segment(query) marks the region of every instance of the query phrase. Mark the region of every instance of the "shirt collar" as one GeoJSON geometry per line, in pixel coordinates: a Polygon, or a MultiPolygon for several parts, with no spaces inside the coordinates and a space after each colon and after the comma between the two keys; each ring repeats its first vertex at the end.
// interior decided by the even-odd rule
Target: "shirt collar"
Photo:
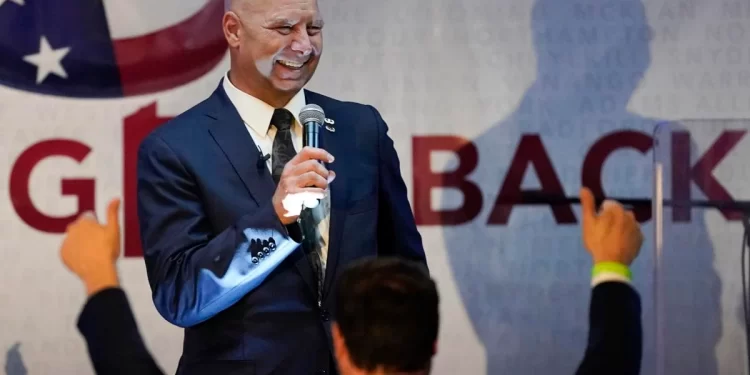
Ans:
{"type": "MultiPolygon", "coordinates": [[[[259,134],[266,135],[270,126],[270,122],[274,112],[275,108],[269,105],[263,101],[248,94],[237,88],[230,80],[227,72],[224,77],[223,84],[223,88],[230,100],[237,110],[242,120],[250,127],[259,134]]],[[[284,107],[293,114],[297,124],[299,124],[299,113],[306,104],[304,90],[300,90],[284,107]]]]}

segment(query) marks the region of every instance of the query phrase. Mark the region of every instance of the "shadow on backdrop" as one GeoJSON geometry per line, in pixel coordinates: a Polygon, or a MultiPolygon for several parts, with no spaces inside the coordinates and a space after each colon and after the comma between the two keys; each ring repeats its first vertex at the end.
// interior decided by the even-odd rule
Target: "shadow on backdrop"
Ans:
{"type": "MultiPolygon", "coordinates": [[[[480,214],[464,224],[443,227],[449,261],[463,302],[476,334],[486,350],[487,374],[572,374],[583,356],[587,338],[591,259],[582,246],[576,214],[580,208],[561,206],[554,212],[547,206],[514,206],[506,223],[499,224],[492,210],[513,158],[537,161],[519,178],[525,191],[548,187],[556,175],[567,195],[576,195],[582,183],[583,162],[592,145],[608,134],[626,129],[632,132],[613,141],[651,140],[657,121],[628,111],[628,103],[650,64],[650,29],[642,2],[635,0],[619,0],[616,5],[598,0],[537,0],[532,11],[532,30],[538,74],[513,113],[473,140],[481,160],[469,178],[479,185],[482,197],[466,196],[466,201],[482,199],[480,214]],[[522,135],[538,133],[554,174],[534,169],[545,162],[538,148],[530,147],[515,153],[522,135]]],[[[669,374],[713,375],[718,372],[714,349],[721,334],[720,282],[713,268],[713,249],[706,232],[702,211],[695,211],[691,223],[673,227],[684,245],[706,250],[690,252],[697,256],[687,260],[672,252],[666,262],[686,269],[671,285],[681,288],[670,296],[669,305],[687,307],[679,317],[668,322],[669,374]]],[[[607,196],[652,197],[652,152],[623,148],[607,156],[600,179],[607,196]]],[[[642,253],[633,265],[635,283],[643,302],[644,352],[642,375],[654,374],[652,265],[653,259],[652,219],[642,224],[645,237],[642,253]]],[[[455,195],[443,194],[443,209],[456,207],[455,195]]]]}
{"type": "Polygon", "coordinates": [[[20,343],[15,343],[7,352],[6,356],[5,367],[5,375],[27,375],[27,370],[23,361],[22,356],[20,352],[20,343]]]}

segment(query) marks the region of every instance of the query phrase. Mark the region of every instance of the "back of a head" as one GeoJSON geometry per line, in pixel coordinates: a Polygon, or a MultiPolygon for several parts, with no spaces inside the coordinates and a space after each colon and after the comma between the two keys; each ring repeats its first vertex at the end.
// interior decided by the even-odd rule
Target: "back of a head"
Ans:
{"type": "Polygon", "coordinates": [[[349,266],[339,280],[336,307],[336,320],[352,363],[361,370],[368,371],[380,370],[405,373],[429,370],[435,349],[439,326],[439,297],[435,284],[422,265],[402,259],[381,257],[363,260],[349,266]]]}

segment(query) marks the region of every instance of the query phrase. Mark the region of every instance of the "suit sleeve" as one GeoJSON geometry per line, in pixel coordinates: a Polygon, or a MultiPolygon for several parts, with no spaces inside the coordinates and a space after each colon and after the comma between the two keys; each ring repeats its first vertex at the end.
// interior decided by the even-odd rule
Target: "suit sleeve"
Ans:
{"type": "Polygon", "coordinates": [[[590,306],[588,343],[585,355],[576,373],[578,375],[600,374],[623,375],[636,375],[640,373],[642,353],[642,343],[641,308],[640,299],[637,293],[629,284],[615,281],[600,283],[593,288],[590,306]]]}
{"type": "Polygon", "coordinates": [[[163,373],[147,349],[139,332],[125,293],[119,288],[104,289],[90,297],[79,316],[77,327],[86,340],[90,358],[96,374],[116,375],[120,374],[127,375],[133,374],[154,375],[163,373]]]}
{"type": "Polygon", "coordinates": [[[258,287],[264,280],[299,244],[290,237],[287,229],[278,219],[270,201],[238,219],[235,223],[218,234],[214,233],[203,209],[203,200],[211,197],[202,197],[196,181],[165,141],[153,135],[146,138],[140,146],[138,158],[138,216],[145,261],[155,307],[166,320],[178,326],[187,327],[201,323],[231,306],[249,292],[258,287]],[[270,249],[266,256],[254,263],[249,249],[270,249]]]}
{"type": "Polygon", "coordinates": [[[397,256],[419,262],[427,266],[425,253],[423,247],[421,235],[418,231],[410,204],[408,200],[407,189],[401,174],[399,159],[392,140],[388,134],[388,126],[374,107],[370,106],[376,119],[378,135],[379,172],[378,243],[379,254],[397,256]]]}

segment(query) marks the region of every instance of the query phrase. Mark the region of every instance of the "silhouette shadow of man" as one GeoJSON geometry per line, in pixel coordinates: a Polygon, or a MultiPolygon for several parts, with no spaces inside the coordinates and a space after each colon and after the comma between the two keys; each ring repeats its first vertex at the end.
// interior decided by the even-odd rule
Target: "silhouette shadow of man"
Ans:
{"type": "MultiPolygon", "coordinates": [[[[628,111],[628,103],[650,63],[650,31],[643,4],[638,0],[603,2],[599,0],[539,0],[533,5],[531,27],[537,62],[537,76],[513,113],[473,140],[480,162],[469,178],[479,186],[483,196],[463,198],[483,201],[481,212],[471,221],[443,228],[453,275],[475,332],[486,350],[487,374],[525,374],[574,373],[586,347],[591,260],[582,246],[577,218],[578,207],[559,205],[555,207],[495,204],[503,183],[526,190],[577,194],[579,186],[601,183],[607,196],[650,198],[652,194],[652,134],[658,121],[628,111]],[[604,138],[623,146],[611,152],[595,151],[592,146],[604,138]],[[587,158],[602,158],[601,177],[583,164],[587,158]],[[515,159],[521,168],[512,168],[515,159]],[[645,145],[640,151],[632,145],[645,145]]],[[[705,251],[690,251],[691,259],[685,259],[670,251],[664,261],[687,269],[689,274],[676,272],[668,287],[690,290],[670,294],[668,305],[686,307],[679,318],[667,321],[667,373],[712,375],[718,373],[714,350],[720,334],[719,278],[713,268],[713,249],[706,233],[703,213],[695,212],[691,222],[675,226],[668,235],[689,237],[681,244],[705,251]]],[[[654,374],[653,255],[652,219],[642,223],[645,237],[643,249],[633,266],[634,282],[642,298],[645,346],[641,374],[654,374]]],[[[455,207],[455,196],[443,195],[443,207],[455,207]]],[[[650,209],[645,207],[644,219],[650,218],[650,209]]]]}

